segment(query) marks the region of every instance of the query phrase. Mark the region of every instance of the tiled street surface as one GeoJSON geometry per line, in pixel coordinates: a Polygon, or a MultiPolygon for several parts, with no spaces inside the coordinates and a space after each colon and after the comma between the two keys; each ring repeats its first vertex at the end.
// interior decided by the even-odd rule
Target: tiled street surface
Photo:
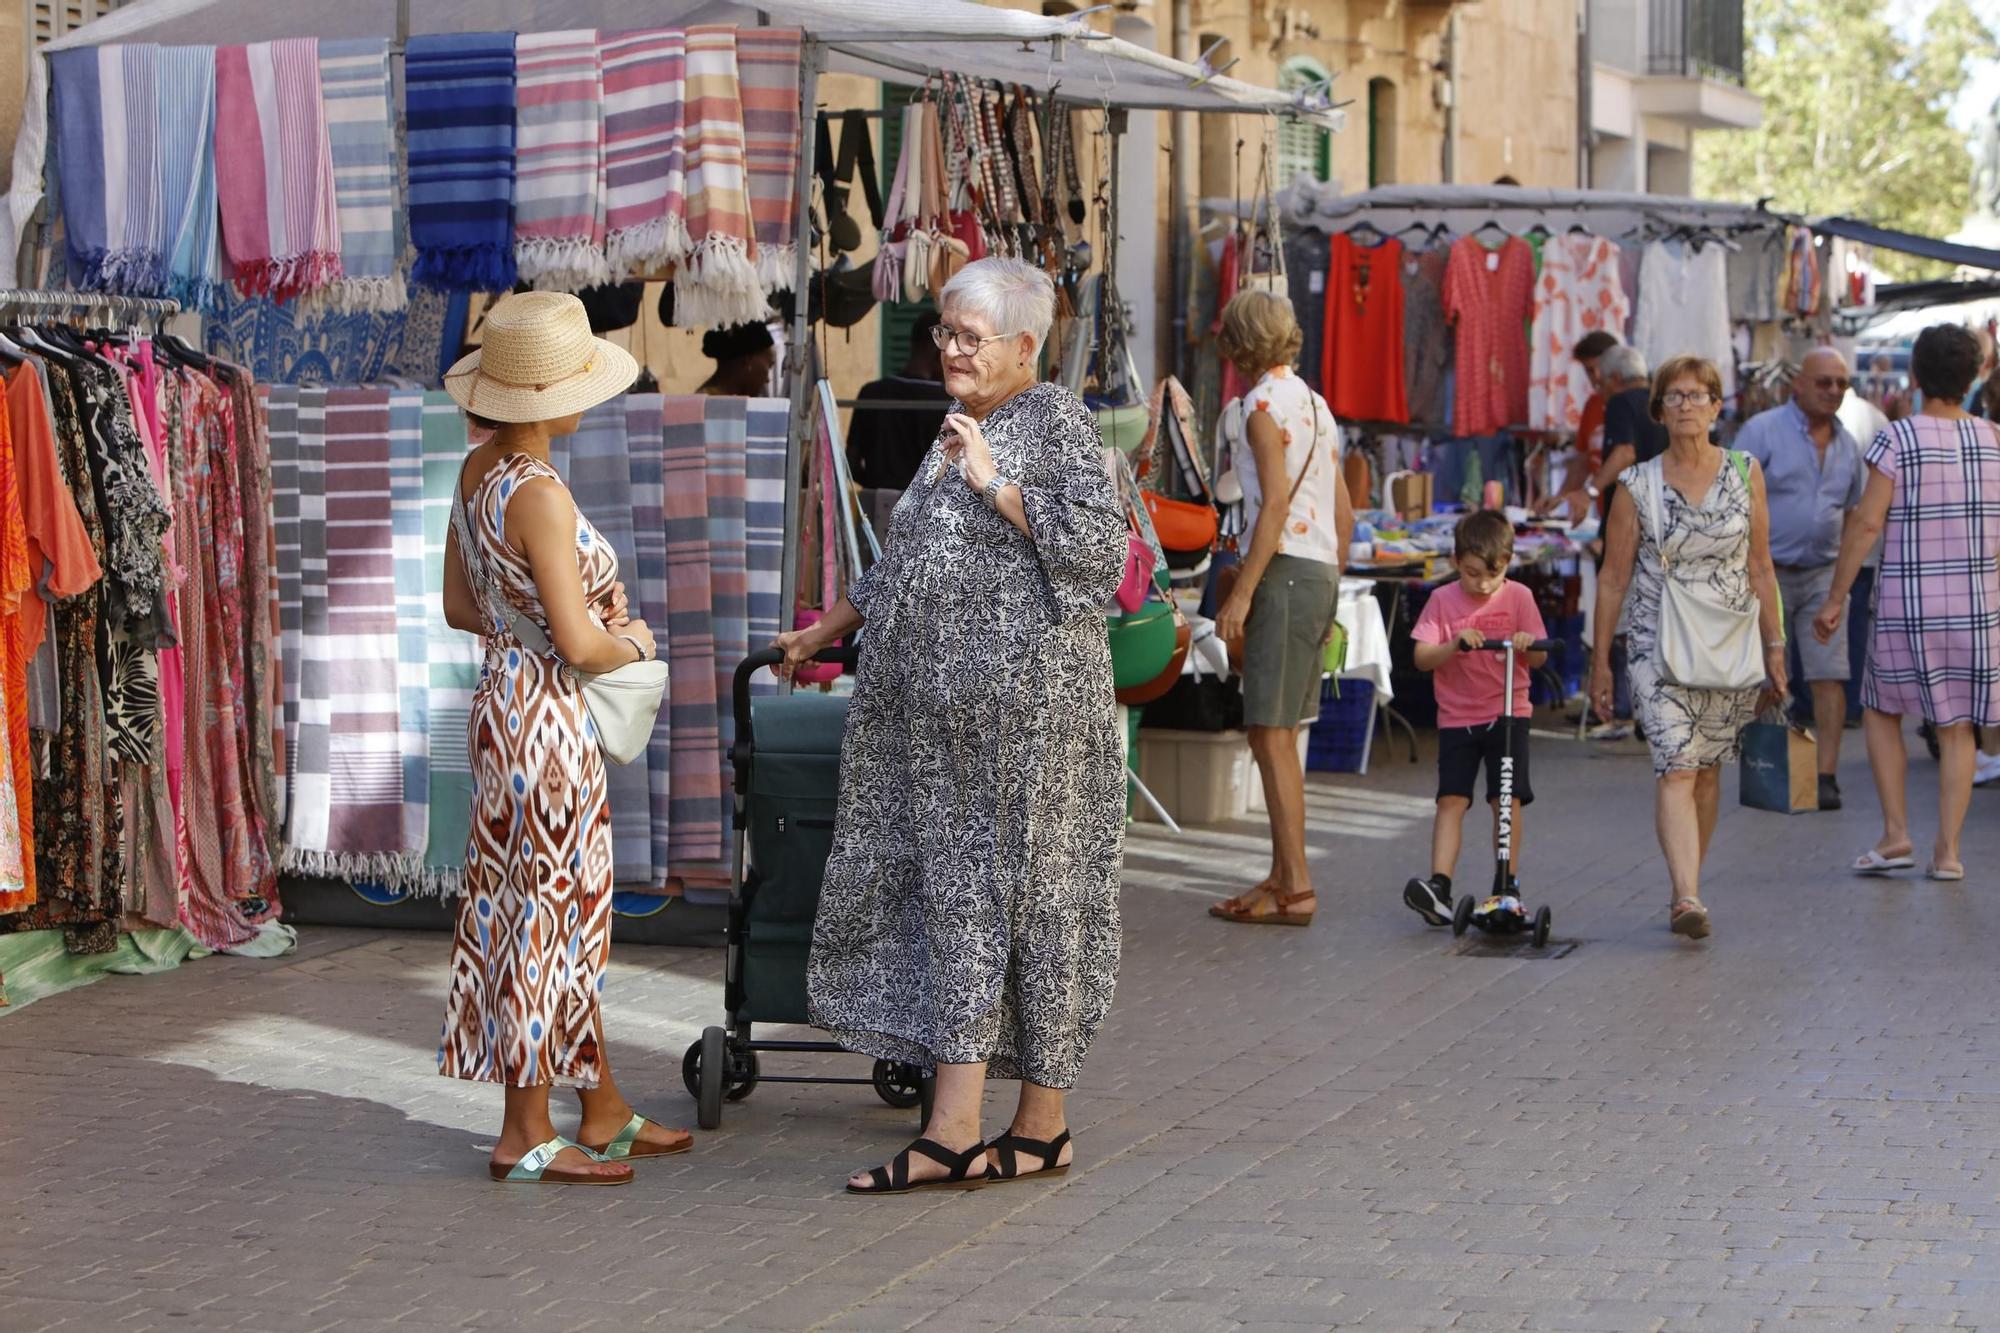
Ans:
{"type": "MultiPolygon", "coordinates": [[[[1311,930],[1231,927],[1205,917],[1204,904],[1260,868],[1257,828],[1133,836],[1124,902],[1127,946],[1117,1005],[1072,1105],[1079,1164],[1065,1182],[863,1201],[839,1193],[845,1173],[891,1155],[913,1126],[863,1089],[764,1084],[688,1156],[642,1165],[635,1185],[615,1190],[504,1188],[484,1179],[498,1095],[432,1074],[448,940],[439,935],[308,928],[297,956],[273,962],[215,958],[154,978],[113,978],[0,1020],[0,1330],[205,1330],[888,1328],[1153,1330],[1357,1326],[1385,1329],[1933,1328],[2000,1325],[2000,1070],[1994,982],[2000,791],[1976,792],[1965,885],[1856,882],[1842,868],[1873,837],[1873,800],[1854,736],[1843,815],[1783,817],[1739,810],[1731,778],[1710,877],[1717,936],[1698,948],[1668,936],[1647,766],[1637,751],[1542,742],[1525,842],[1532,897],[1555,905],[1561,957],[1463,955],[1400,906],[1397,887],[1424,860],[1431,769],[1378,751],[1372,776],[1316,779],[1310,806],[1324,912],[1311,930]]],[[[634,1099],[664,1120],[693,1120],[678,1074],[682,1050],[719,1013],[718,952],[620,948],[608,1008],[615,1057],[634,1099]]],[[[1914,805],[1929,820],[1934,770],[1918,753],[1914,805]]]]}

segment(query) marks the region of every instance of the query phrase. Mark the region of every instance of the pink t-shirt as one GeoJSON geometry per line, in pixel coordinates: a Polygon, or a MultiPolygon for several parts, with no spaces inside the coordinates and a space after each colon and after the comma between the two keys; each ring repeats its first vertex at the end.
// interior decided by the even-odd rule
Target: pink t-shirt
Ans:
{"type": "MultiPolygon", "coordinates": [[[[1510,579],[1485,601],[1475,600],[1458,581],[1446,584],[1433,591],[1411,634],[1415,641],[1431,644],[1451,643],[1467,627],[1477,627],[1490,642],[1524,631],[1539,640],[1547,634],[1533,594],[1525,585],[1510,579]]],[[[1433,672],[1439,727],[1481,727],[1494,721],[1503,713],[1503,654],[1482,651],[1457,654],[1433,672]]],[[[1529,671],[1525,656],[1517,654],[1513,695],[1515,716],[1530,716],[1529,671]]]]}

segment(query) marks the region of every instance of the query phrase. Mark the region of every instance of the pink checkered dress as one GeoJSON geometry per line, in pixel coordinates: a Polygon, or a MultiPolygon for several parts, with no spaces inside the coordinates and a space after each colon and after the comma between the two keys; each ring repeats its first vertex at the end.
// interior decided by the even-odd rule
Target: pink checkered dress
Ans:
{"type": "Polygon", "coordinates": [[[1863,705],[1894,716],[1918,713],[1937,726],[1967,721],[2000,726],[2000,479],[2000,437],[1986,421],[1918,416],[1899,421],[1873,439],[1865,461],[1896,484],[1888,518],[1873,634],[1862,693],[1863,705]]]}

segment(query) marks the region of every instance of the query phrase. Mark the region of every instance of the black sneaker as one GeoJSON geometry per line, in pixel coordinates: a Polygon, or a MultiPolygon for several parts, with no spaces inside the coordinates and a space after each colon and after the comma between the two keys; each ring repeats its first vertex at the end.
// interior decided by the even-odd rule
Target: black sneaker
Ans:
{"type": "Polygon", "coordinates": [[[1427,878],[1411,878],[1403,891],[1403,902],[1433,926],[1445,926],[1451,923],[1453,909],[1449,876],[1434,875],[1427,878]]]}
{"type": "Polygon", "coordinates": [[[1820,775],[1818,779],[1818,809],[1822,811],[1836,811],[1842,809],[1842,799],[1837,777],[1830,775],[1820,775]]]}

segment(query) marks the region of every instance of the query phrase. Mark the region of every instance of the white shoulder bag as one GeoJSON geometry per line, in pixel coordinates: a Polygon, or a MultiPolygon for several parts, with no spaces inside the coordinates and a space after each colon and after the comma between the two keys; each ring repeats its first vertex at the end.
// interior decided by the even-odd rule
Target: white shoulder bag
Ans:
{"type": "MultiPolygon", "coordinates": [[[[656,655],[653,659],[635,661],[603,673],[589,673],[561,664],[579,686],[605,758],[618,765],[628,765],[644,754],[654,730],[669,677],[669,663],[656,655]]],[[[493,612],[505,605],[488,594],[492,589],[463,498],[462,479],[454,487],[454,515],[461,557],[476,596],[493,612]]],[[[556,656],[545,632],[529,618],[509,610],[504,617],[525,651],[547,658],[556,656]]]]}
{"type": "MultiPolygon", "coordinates": [[[[1759,639],[1759,610],[1755,600],[1743,610],[1729,604],[1722,593],[1704,583],[1690,583],[1678,578],[1665,542],[1664,458],[1650,462],[1649,506],[1655,546],[1663,569],[1658,649],[1663,679],[1687,689],[1743,690],[1761,685],[1767,679],[1759,639]]],[[[1747,467],[1734,451],[1728,453],[1747,486],[1747,467]]]]}

